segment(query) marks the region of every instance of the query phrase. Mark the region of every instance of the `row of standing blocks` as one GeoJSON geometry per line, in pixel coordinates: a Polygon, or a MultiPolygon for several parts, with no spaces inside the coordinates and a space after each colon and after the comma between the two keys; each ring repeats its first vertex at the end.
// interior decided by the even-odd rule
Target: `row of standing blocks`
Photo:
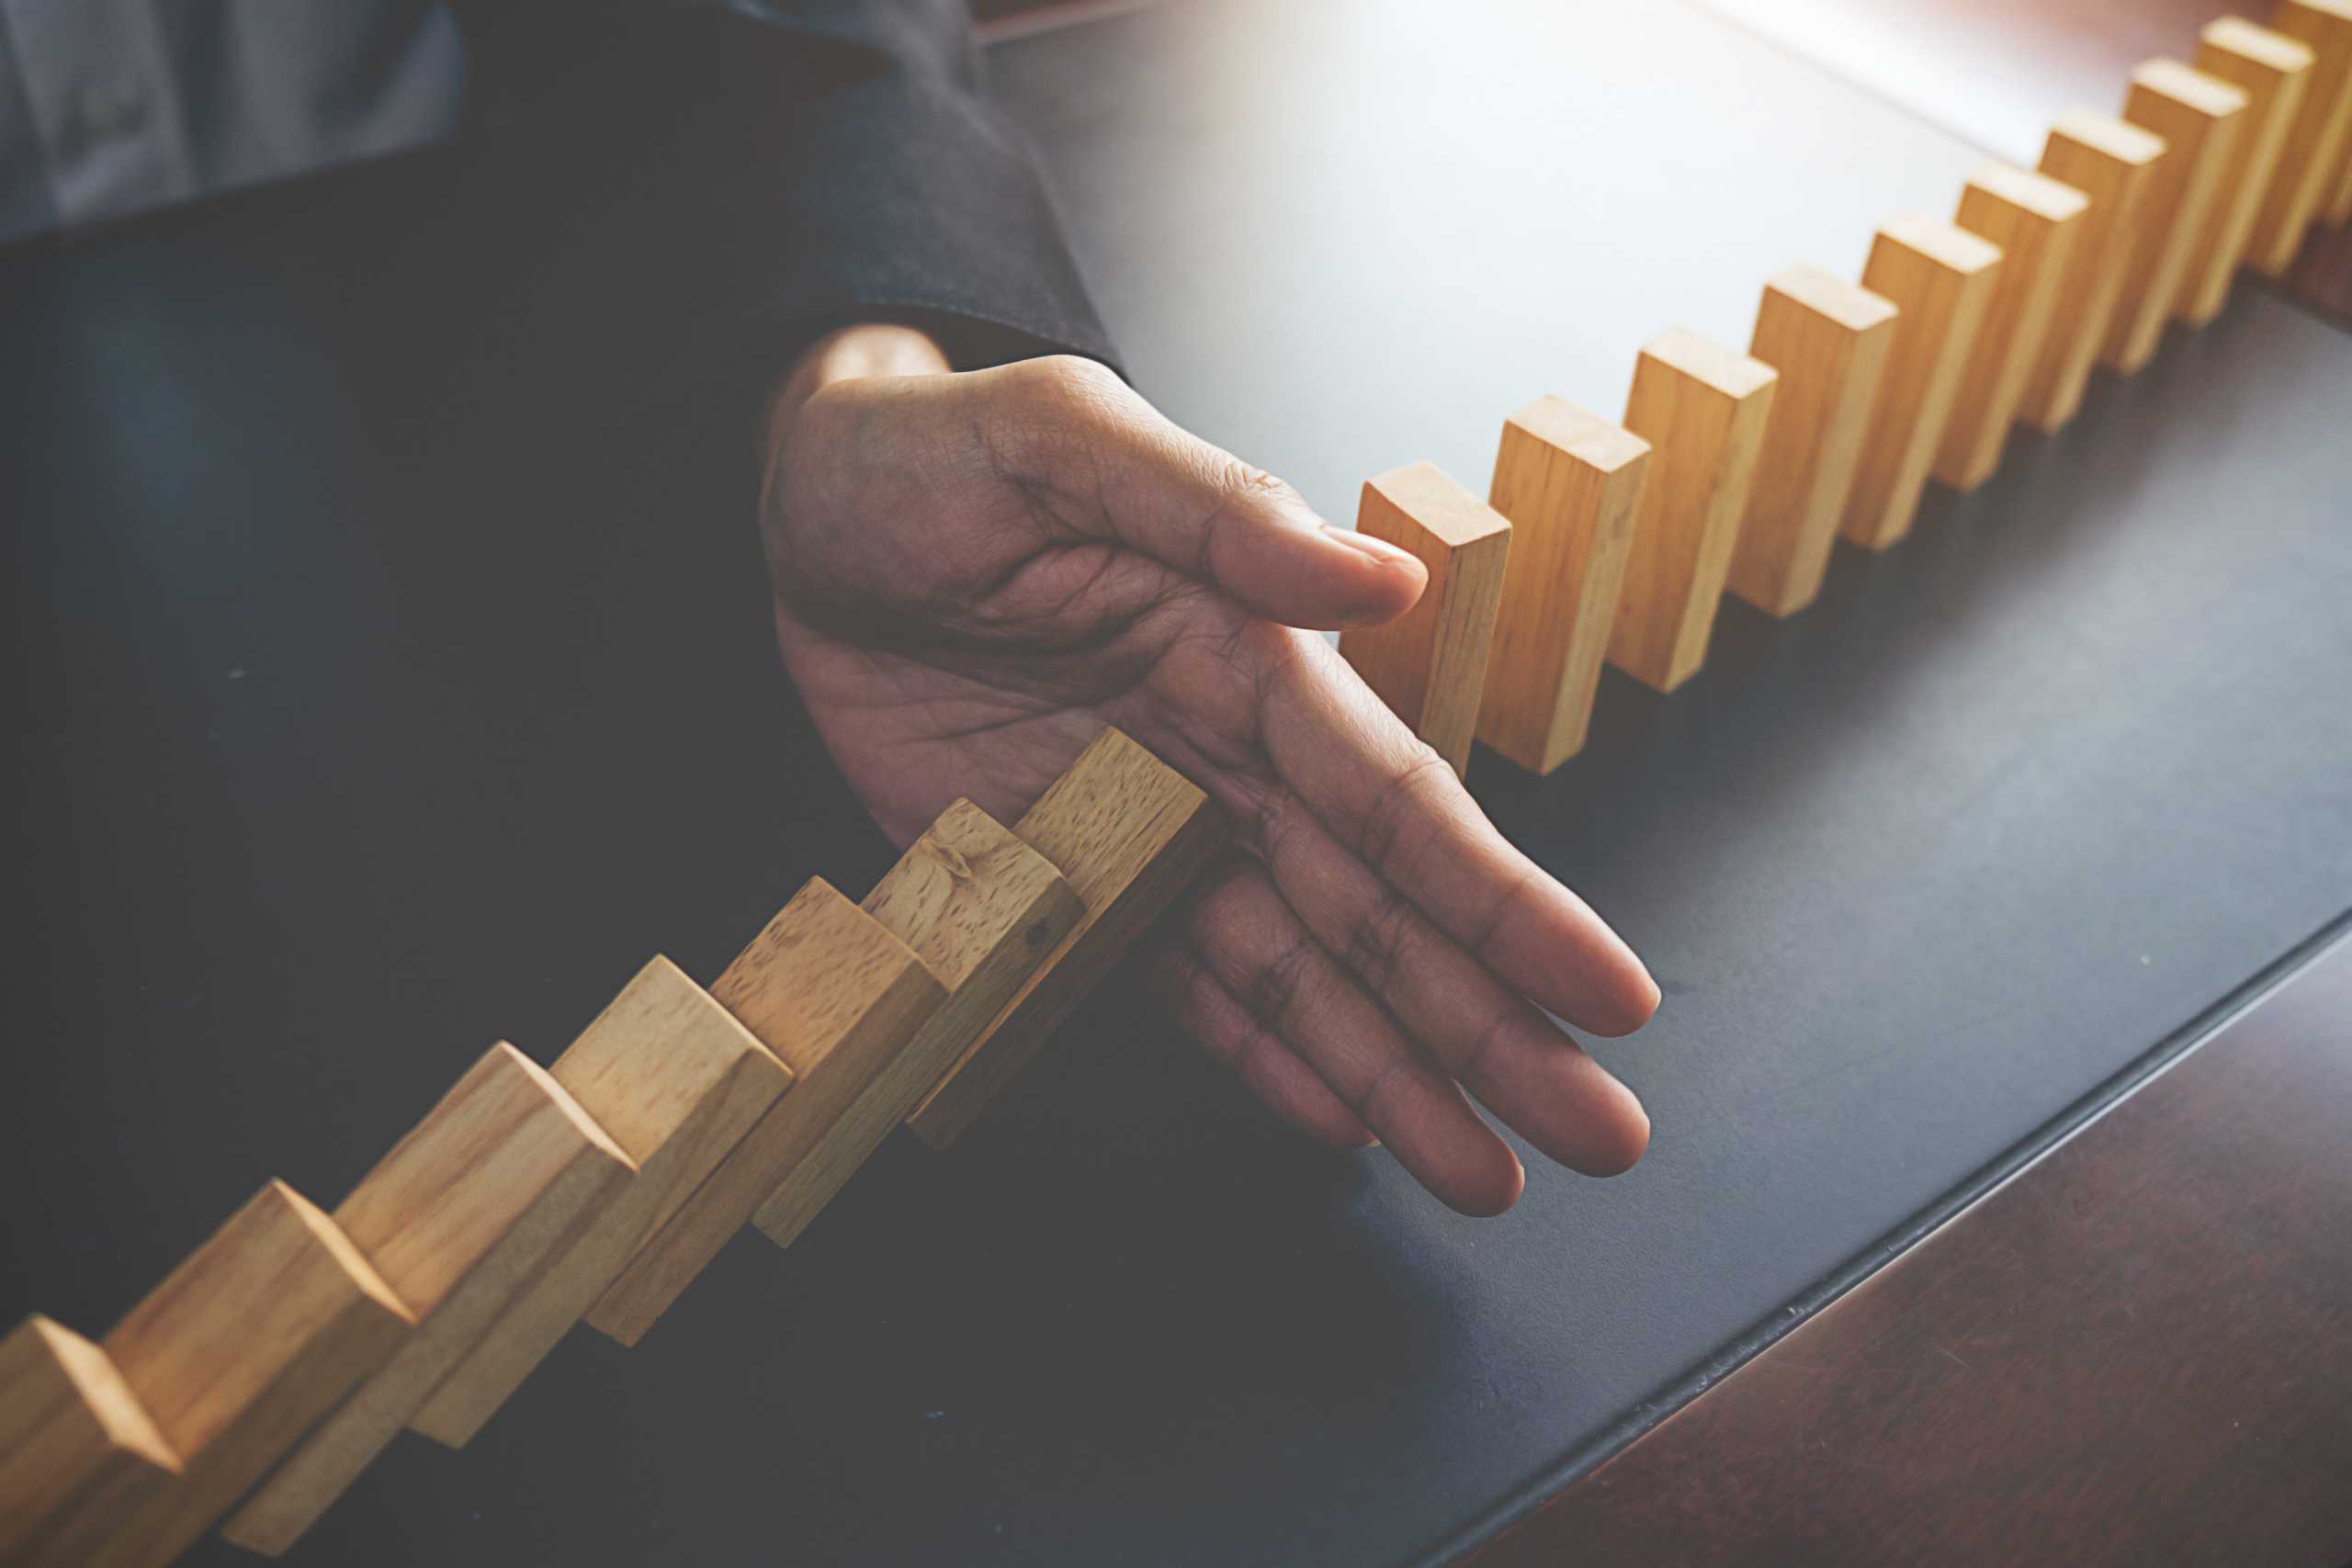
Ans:
{"type": "Polygon", "coordinates": [[[2150,362],[2170,321],[2200,327],[2220,312],[2242,265],[2275,277],[2290,266],[2312,221],[2352,220],[2352,0],[2280,0],[2269,28],[2226,17],[2202,29],[2193,64],[2154,59],[2132,71],[2121,116],[2070,112],[2052,126],[2037,172],[1990,163],[1967,180],[1952,221],[1906,215],[1878,230],[1858,286],[1801,265],[1768,282],[1746,355],[1677,329],[1640,350],[1622,426],[1548,396],[1506,420],[1486,503],[1426,462],[1375,477],[1364,486],[1358,528],[1414,553],[1430,570],[1424,597],[1396,622],[1341,635],[1340,649],[1369,685],[1460,773],[1475,738],[1532,773],[1549,773],[1582,747],[1603,661],[1662,693],[1701,670],[1725,591],[1778,617],[1796,613],[1817,596],[1837,537],[1879,551],[1906,536],[1929,478],[1965,491],[1992,477],[2016,422],[2055,432],[2077,412],[2095,363],[2129,375],[2150,362]]]}
{"type": "Polygon", "coordinates": [[[548,1067],[499,1043],[328,1214],[280,1182],[266,1187],[97,1344],[38,1315],[0,1342],[0,1563],[153,1565],[170,1561],[223,1517],[228,1539],[268,1554],[288,1548],[405,1427],[456,1447],[469,1440],[576,1322],[633,1345],[746,1223],[788,1246],[895,1125],[906,1122],[936,1146],[951,1141],[1219,846],[1219,818],[1200,790],[1115,729],[1101,736],[1010,830],[962,800],[940,816],[861,904],[811,880],[707,989],[657,956],[548,1067]]]}

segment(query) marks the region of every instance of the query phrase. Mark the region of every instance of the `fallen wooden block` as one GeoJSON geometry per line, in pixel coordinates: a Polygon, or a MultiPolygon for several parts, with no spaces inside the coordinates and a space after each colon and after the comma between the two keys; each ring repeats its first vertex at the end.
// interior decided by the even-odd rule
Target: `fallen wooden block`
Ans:
{"type": "Polygon", "coordinates": [[[1201,789],[1122,732],[1106,728],[1014,825],[1014,833],[1060,872],[1085,908],[1080,921],[1004,1005],[907,1120],[933,1148],[945,1148],[964,1131],[1100,978],[1204,867],[1225,841],[1221,816],[1201,789]]]}
{"type": "Polygon", "coordinates": [[[1365,483],[1361,499],[1357,530],[1415,554],[1428,570],[1428,584],[1415,607],[1387,625],[1343,631],[1339,649],[1374,693],[1460,774],[1464,772],[1475,732],[1510,549],[1510,524],[1434,466],[1424,462],[1385,472],[1365,483]]]}
{"type": "Polygon", "coordinates": [[[2166,151],[2163,138],[2111,116],[2086,110],[2063,115],[2050,131],[2040,165],[2041,172],[2081,192],[2089,199],[2075,243],[2061,262],[2058,298],[2018,416],[2047,433],[2063,428],[2078,412],[2090,373],[2120,299],[2128,256],[2135,250],[2156,165],[2166,151]]]}
{"type": "Polygon", "coordinates": [[[2204,26],[2193,63],[2199,71],[2236,86],[2248,96],[2244,124],[2183,282],[2176,313],[2186,323],[2201,327],[2225,306],[2233,281],[2250,251],[2256,219],[2280,172],[2280,155],[2302,98],[2315,56],[2306,44],[2237,17],[2226,16],[2204,26]]]}
{"type": "Polygon", "coordinates": [[[2246,94],[2172,59],[2155,59],[2133,67],[2123,118],[2165,138],[2168,152],[2157,163],[2135,245],[2127,257],[2122,291],[2101,351],[2101,363],[2125,374],[2136,373],[2154,356],[2179,289],[2245,118],[2246,94]]]}
{"type": "Polygon", "coordinates": [[[353,1241],[324,1213],[283,1183],[273,1182],[248,1202],[122,1321],[102,1342],[109,1359],[182,1465],[179,1478],[149,1502],[123,1513],[114,1532],[85,1559],[92,1568],[157,1568],[185,1550],[352,1390],[381,1369],[413,1336],[414,1317],[353,1241]]]}
{"type": "Polygon", "coordinates": [[[909,947],[820,878],[809,881],[711,986],[711,995],[792,1072],[794,1082],[630,1259],[586,1317],[590,1325],[627,1345],[634,1345],[829,1131],[944,998],[944,990],[909,947]]]}
{"type": "Polygon", "coordinates": [[[1861,278],[1864,286],[1896,303],[1902,312],[1867,431],[1858,474],[1840,525],[1844,537],[1871,549],[1885,548],[1907,535],[1998,279],[2002,255],[1998,246],[1927,215],[1905,215],[1879,228],[1861,278]]]}
{"type": "Polygon", "coordinates": [[[2008,433],[2045,343],[2064,276],[2090,199],[2079,190],[2047,176],[1994,162],[1978,169],[1965,184],[1955,219],[1957,226],[2001,248],[2003,259],[1990,302],[1956,394],[1954,406],[1932,470],[1936,479],[1963,491],[1977,488],[1997,469],[2008,433]]]}
{"type": "Polygon", "coordinates": [[[1487,503],[1510,525],[1512,542],[1478,709],[1476,739],[1532,773],[1548,774],[1580,749],[1587,733],[1597,682],[1618,602],[1636,507],[1652,450],[1642,439],[1555,396],[1530,402],[1505,421],[1487,503]]]}
{"type": "Polygon", "coordinates": [[[503,1042],[487,1052],[362,1180],[334,1213],[336,1223],[417,1316],[417,1330],[280,1464],[221,1529],[225,1539],[272,1556],[290,1547],[374,1461],[521,1289],[596,1211],[613,1199],[634,1170],[628,1158],[545,1070],[503,1042]]]}
{"type": "MultiPolygon", "coordinates": [[[[2313,54],[2301,101],[2289,125],[2277,170],[2257,219],[2246,264],[2270,277],[2281,276],[2294,263],[2313,218],[2333,208],[2335,185],[2340,177],[2352,186],[2352,0],[2278,0],[2268,20],[2268,28],[2309,46],[2313,54]]],[[[2352,198],[2346,199],[2346,216],[2352,216],[2352,198]]]]}
{"type": "Polygon", "coordinates": [[[790,1071],[723,1007],[664,957],[653,958],[552,1065],[550,1075],[636,1165],[636,1173],[517,1293],[411,1419],[410,1427],[453,1447],[465,1444],[606,1291],[628,1261],[792,1084],[790,1071]]]}
{"type": "Polygon", "coordinates": [[[984,1028],[1062,944],[1086,913],[1079,896],[1046,857],[966,800],[956,801],[929,827],[861,904],[865,913],[910,948],[946,993],[944,1000],[754,1213],[754,1224],[779,1246],[787,1247],[863,1162],[934,1087],[984,1028]]]}
{"type": "Polygon", "coordinates": [[[180,1460],[100,1347],[43,1316],[34,1314],[0,1342],[0,1562],[22,1568],[78,1568],[104,1541],[122,1517],[153,1503],[180,1475],[180,1460]]]}

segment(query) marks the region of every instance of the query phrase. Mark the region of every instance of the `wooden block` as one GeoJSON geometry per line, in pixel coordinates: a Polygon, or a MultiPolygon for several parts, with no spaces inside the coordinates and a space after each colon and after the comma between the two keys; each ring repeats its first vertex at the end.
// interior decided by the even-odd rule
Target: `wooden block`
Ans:
{"type": "Polygon", "coordinates": [[[2245,120],[2182,285],[2177,315],[2191,326],[2209,322],[2226,305],[2232,282],[2249,252],[2256,220],[2279,171],[2280,153],[2303,97],[2314,56],[2308,45],[2237,17],[2224,17],[2204,26],[2194,60],[2197,70],[2238,87],[2248,98],[2245,120]]]}
{"type": "Polygon", "coordinates": [[[29,1568],[77,1568],[100,1546],[123,1517],[153,1504],[177,1480],[181,1461],[102,1348],[44,1316],[34,1314],[0,1341],[0,1562],[29,1568]]]}
{"type": "Polygon", "coordinates": [[[598,1209],[614,1199],[633,1171],[629,1159],[546,1071],[503,1042],[485,1054],[428,1114],[365,1177],[335,1212],[335,1222],[418,1316],[417,1330],[286,1459],[222,1528],[227,1540],[274,1555],[288,1548],[379,1454],[519,1291],[598,1209]]]}
{"type": "Polygon", "coordinates": [[[1086,907],[1052,863],[967,801],[957,800],[921,836],[863,902],[862,909],[916,953],[947,997],[754,1213],[754,1224],[777,1245],[787,1247],[877,1145],[915,1108],[986,1026],[1080,923],[1086,907]]]}
{"type": "Polygon", "coordinates": [[[2333,228],[2342,229],[2352,222],[2352,138],[2347,138],[2343,169],[2333,197],[2326,205],[2323,217],[2324,221],[2333,228]]]}
{"type": "Polygon", "coordinates": [[[1927,215],[1905,215],[1880,227],[1861,279],[1866,287],[1895,302],[1902,312],[1867,430],[1859,472],[1840,525],[1845,538],[1869,548],[1883,549],[1907,535],[1996,285],[2003,257],[1997,246],[1927,215]]]}
{"type": "Polygon", "coordinates": [[[1962,491],[1975,489],[1994,473],[2047,336],[2064,276],[2090,200],[2081,191],[2050,177],[1994,162],[1977,170],[1964,186],[1955,220],[1957,226],[1998,246],[2004,254],[1992,297],[1964,371],[1932,472],[1937,479],[1962,491]]]}
{"type": "Polygon", "coordinates": [[[2058,299],[2020,409],[2020,417],[2046,432],[2055,432],[2074,418],[2120,297],[2127,258],[2136,245],[2156,166],[2166,150],[2164,139],[2111,116],[2079,109],[2060,118],[2049,134],[2040,165],[2041,172],[2081,191],[2089,199],[2075,244],[2062,262],[2058,299]]]}
{"type": "Polygon", "coordinates": [[[911,949],[820,878],[810,880],[712,985],[711,995],[792,1072],[793,1083],[628,1263],[586,1317],[590,1325],[627,1345],[634,1345],[803,1158],[807,1157],[945,998],[944,989],[911,949]]]}
{"type": "Polygon", "coordinates": [[[1555,396],[1530,402],[1505,421],[1488,503],[1510,524],[1512,543],[1481,694],[1477,739],[1530,772],[1547,774],[1580,749],[1585,738],[1605,647],[1615,615],[1636,506],[1652,449],[1642,439],[1555,396]]]}
{"type": "Polygon", "coordinates": [[[971,1122],[1114,962],[1208,863],[1224,842],[1222,818],[1199,788],[1121,732],[1106,728],[1014,825],[1015,834],[1061,872],[1084,906],[1084,917],[989,1022],[908,1120],[932,1147],[945,1148],[971,1122]]]}
{"type": "Polygon", "coordinates": [[[2332,187],[2352,150],[2352,0],[2278,0],[2267,22],[2270,29],[2307,45],[2314,55],[2301,102],[2289,127],[2274,176],[2256,222],[2247,264],[2268,276],[2280,276],[2293,265],[2312,220],[2330,203],[2332,187]]]}
{"type": "Polygon", "coordinates": [[[124,1513],[119,1529],[86,1559],[93,1568],[156,1568],[182,1552],[351,1391],[384,1366],[413,1336],[413,1315],[355,1244],[328,1216],[283,1183],[274,1182],[254,1196],[102,1341],[107,1355],[182,1465],[180,1479],[150,1503],[124,1513]]]}
{"type": "Polygon", "coordinates": [[[2156,58],[2132,69],[2123,118],[2165,138],[2168,151],[2157,163],[2134,245],[2124,259],[2126,271],[2118,304],[2101,351],[2101,363],[2125,374],[2135,373],[2153,357],[2175,303],[2245,118],[2246,95],[2240,89],[2175,61],[2156,58]]]}
{"type": "Polygon", "coordinates": [[[1343,631],[1338,646],[1368,685],[1461,775],[1472,744],[1510,548],[1510,523],[1432,465],[1425,462],[1388,471],[1366,482],[1361,498],[1357,529],[1415,554],[1428,570],[1428,584],[1414,608],[1387,625],[1343,631]]]}
{"type": "Polygon", "coordinates": [[[550,1075],[637,1166],[636,1173],[521,1290],[409,1422],[413,1428],[454,1447],[465,1444],[605,1291],[638,1250],[676,1211],[792,1083],[790,1071],[722,1006],[664,957],[654,957],[553,1064],[550,1075]]]}

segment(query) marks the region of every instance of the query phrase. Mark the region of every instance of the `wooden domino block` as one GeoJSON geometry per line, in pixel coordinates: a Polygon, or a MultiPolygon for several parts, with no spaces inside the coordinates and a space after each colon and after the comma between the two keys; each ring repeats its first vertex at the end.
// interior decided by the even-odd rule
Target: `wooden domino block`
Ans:
{"type": "Polygon", "coordinates": [[[159,1568],[187,1548],[350,1392],[385,1366],[413,1336],[413,1315],[353,1241],[325,1214],[282,1183],[273,1182],[248,1202],[105,1337],[104,1349],[182,1465],[180,1478],[152,1501],[124,1514],[116,1531],[85,1559],[91,1568],[159,1568]]]}
{"type": "Polygon", "coordinates": [[[1510,548],[1510,524],[1430,462],[1390,470],[1366,482],[1361,498],[1357,529],[1415,554],[1428,570],[1428,583],[1417,605],[1390,624],[1342,632],[1339,649],[1374,693],[1460,774],[1464,772],[1476,728],[1510,548]]]}
{"type": "Polygon", "coordinates": [[[1927,215],[1905,215],[1880,227],[1861,278],[1864,286],[1896,303],[1902,312],[1867,430],[1859,471],[1841,522],[1842,536],[1866,548],[1883,549],[1907,535],[1998,279],[2002,257],[1998,246],[1927,215]]]}
{"type": "Polygon", "coordinates": [[[181,1461],[102,1348],[44,1316],[34,1314],[0,1342],[0,1562],[24,1568],[77,1568],[104,1542],[120,1518],[153,1504],[178,1478],[181,1461]]]}
{"type": "Polygon", "coordinates": [[[609,1287],[624,1267],[790,1086],[791,1072],[729,1012],[664,957],[651,960],[552,1065],[550,1075],[638,1167],[635,1175],[516,1295],[410,1421],[412,1427],[454,1447],[466,1443],[609,1287]]]}
{"type": "Polygon", "coordinates": [[[273,1556],[292,1545],[381,1452],[521,1289],[597,1210],[615,1198],[634,1169],[627,1156],[545,1070],[503,1042],[486,1053],[364,1179],[334,1213],[335,1221],[417,1316],[418,1329],[290,1455],[222,1527],[224,1538],[273,1556]]]}
{"type": "Polygon", "coordinates": [[[2242,90],[2173,60],[2156,58],[2132,69],[2123,118],[2165,138],[2168,151],[2157,163],[2134,246],[2127,256],[2121,293],[2101,352],[2101,363],[2125,374],[2136,373],[2154,356],[2175,302],[2245,120],[2247,97],[2242,90]]]}
{"type": "Polygon", "coordinates": [[[1963,491],[1974,489],[1996,471],[2009,430],[2041,355],[2089,200],[2080,190],[2041,175],[1994,162],[1974,172],[1963,188],[1955,220],[1959,227],[2000,247],[2004,259],[1932,470],[1936,479],[1963,491]]]}
{"type": "Polygon", "coordinates": [[[1786,616],[1812,604],[1824,580],[1840,519],[1859,472],[1861,444],[1892,346],[1899,310],[1893,301],[1813,266],[1799,265],[1778,274],[1765,285],[1749,353],[1779,373],[1747,515],[1740,525],[1728,578],[1729,591],[1772,615],[1786,616]]]}
{"type": "Polygon", "coordinates": [[[1510,525],[1512,544],[1480,700],[1476,734],[1487,745],[1531,772],[1548,774],[1580,749],[1586,735],[1605,646],[1616,611],[1636,507],[1652,449],[1640,438],[1555,396],[1532,401],[1505,420],[1488,502],[1510,525]]]}
{"type": "Polygon", "coordinates": [[[2076,110],[2060,118],[2049,134],[2039,170],[2082,193],[2089,199],[2075,243],[2063,261],[2057,302],[2019,410],[2019,417],[2047,433],[2060,429],[2078,412],[2085,389],[2120,299],[2126,268],[2120,264],[2136,247],[2151,184],[2166,145],[2162,138],[2110,115],[2076,110]]]}
{"type": "Polygon", "coordinates": [[[1653,339],[1638,355],[1623,424],[1656,449],[1640,498],[1619,606],[1605,651],[1609,663],[1661,692],[1672,691],[1702,668],[1751,491],[1778,378],[1770,366],[1678,328],[1653,339]]]}
{"type": "Polygon", "coordinates": [[[2209,322],[2226,304],[2233,280],[2250,250],[2256,220],[2279,173],[2281,152],[2305,92],[2315,55],[2306,44],[2239,18],[2226,16],[2204,26],[2194,59],[2195,69],[2240,88],[2248,97],[2245,119],[2183,282],[2176,313],[2191,326],[2209,322]]]}
{"type": "Polygon", "coordinates": [[[944,990],[910,947],[821,879],[813,879],[776,915],[711,987],[711,995],[792,1072],[794,1082],[628,1262],[586,1317],[593,1327],[633,1346],[831,1129],[944,999],[944,990]]]}
{"type": "Polygon", "coordinates": [[[2310,223],[2330,204],[2333,187],[2352,152],[2352,0],[2278,0],[2267,22],[2270,29],[2303,43],[2314,53],[2301,100],[2288,128],[2278,167],[2256,220],[2246,265],[2269,276],[2281,276],[2294,263],[2310,223]]]}
{"type": "Polygon", "coordinates": [[[754,1224],[778,1245],[787,1247],[885,1137],[915,1108],[986,1026],[1080,923],[1086,907],[1052,863],[967,801],[957,800],[930,826],[862,903],[864,911],[913,951],[946,992],[946,998],[754,1213],[754,1224]]]}
{"type": "Polygon", "coordinates": [[[1125,950],[1208,863],[1224,842],[1223,823],[1215,807],[1197,786],[1117,729],[1105,729],[1014,825],[1014,833],[1061,872],[1085,908],[1080,921],[999,1011],[907,1120],[930,1145],[943,1149],[953,1142],[1125,950]]]}

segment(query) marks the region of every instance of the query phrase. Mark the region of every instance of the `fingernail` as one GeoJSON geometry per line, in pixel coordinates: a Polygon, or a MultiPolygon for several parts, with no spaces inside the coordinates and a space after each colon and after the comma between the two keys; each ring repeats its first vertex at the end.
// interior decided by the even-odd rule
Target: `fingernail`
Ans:
{"type": "Polygon", "coordinates": [[[1408,552],[1384,541],[1351,529],[1347,529],[1327,523],[1322,525],[1322,531],[1334,541],[1356,551],[1386,567],[1416,562],[1417,558],[1408,552]]]}

